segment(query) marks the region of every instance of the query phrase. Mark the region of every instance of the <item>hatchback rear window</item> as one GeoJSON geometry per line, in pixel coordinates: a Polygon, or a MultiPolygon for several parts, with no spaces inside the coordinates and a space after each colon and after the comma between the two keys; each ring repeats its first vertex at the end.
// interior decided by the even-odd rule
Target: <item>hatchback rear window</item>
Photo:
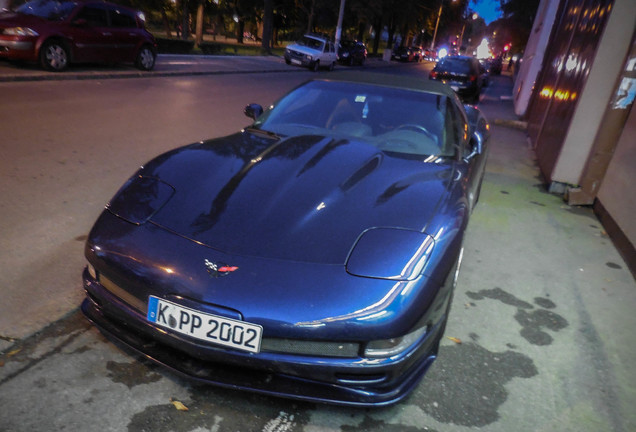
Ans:
{"type": "Polygon", "coordinates": [[[450,58],[445,59],[437,65],[437,70],[441,72],[451,72],[463,74],[467,75],[471,73],[471,63],[466,60],[450,58]]]}

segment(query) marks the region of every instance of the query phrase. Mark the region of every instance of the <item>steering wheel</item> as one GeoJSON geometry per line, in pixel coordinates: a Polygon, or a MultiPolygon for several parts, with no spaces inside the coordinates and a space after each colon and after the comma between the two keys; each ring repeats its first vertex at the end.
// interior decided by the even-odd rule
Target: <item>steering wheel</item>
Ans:
{"type": "Polygon", "coordinates": [[[424,134],[436,143],[438,141],[437,137],[427,130],[427,129],[420,125],[414,124],[403,124],[401,125],[396,127],[395,130],[402,130],[400,129],[412,130],[416,132],[422,133],[424,134]]]}

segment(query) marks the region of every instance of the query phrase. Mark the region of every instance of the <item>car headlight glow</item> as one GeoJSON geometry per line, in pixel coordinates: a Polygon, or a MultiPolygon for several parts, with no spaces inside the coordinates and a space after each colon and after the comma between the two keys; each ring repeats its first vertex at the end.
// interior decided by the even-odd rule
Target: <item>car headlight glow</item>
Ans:
{"type": "Polygon", "coordinates": [[[412,332],[402,337],[373,341],[368,343],[364,352],[365,357],[376,358],[385,358],[393,356],[406,350],[422,337],[426,333],[428,328],[427,326],[423,326],[412,332]]]}
{"type": "Polygon", "coordinates": [[[346,269],[348,273],[356,276],[403,281],[413,280],[420,276],[427,262],[433,251],[434,239],[425,233],[406,229],[386,228],[372,228],[364,232],[357,240],[346,262],[346,269]]]}
{"type": "Polygon", "coordinates": [[[34,30],[30,28],[26,27],[14,27],[10,28],[6,28],[3,33],[6,35],[19,36],[38,36],[39,34],[34,30]]]}
{"type": "Polygon", "coordinates": [[[305,56],[306,60],[311,61],[312,61],[312,57],[311,55],[307,55],[305,56]]]}

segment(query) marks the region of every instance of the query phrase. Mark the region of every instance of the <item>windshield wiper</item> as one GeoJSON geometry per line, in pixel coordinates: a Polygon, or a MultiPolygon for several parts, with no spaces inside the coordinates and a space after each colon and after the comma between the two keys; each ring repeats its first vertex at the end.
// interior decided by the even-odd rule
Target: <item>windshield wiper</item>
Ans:
{"type": "Polygon", "coordinates": [[[251,127],[247,127],[243,130],[249,131],[248,132],[266,136],[273,139],[280,140],[283,138],[274,132],[261,129],[253,127],[249,126],[251,127]]]}

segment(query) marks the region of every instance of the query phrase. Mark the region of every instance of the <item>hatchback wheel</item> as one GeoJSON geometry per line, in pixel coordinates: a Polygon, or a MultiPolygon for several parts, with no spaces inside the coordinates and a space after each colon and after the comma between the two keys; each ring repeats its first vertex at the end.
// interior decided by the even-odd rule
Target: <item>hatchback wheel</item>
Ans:
{"type": "Polygon", "coordinates": [[[43,68],[50,71],[62,71],[68,66],[69,58],[68,51],[62,42],[56,41],[46,41],[40,49],[40,63],[43,68]]]}
{"type": "Polygon", "coordinates": [[[148,71],[152,70],[155,64],[156,58],[155,52],[151,48],[150,46],[146,45],[139,50],[135,64],[137,68],[141,70],[148,71]]]}

